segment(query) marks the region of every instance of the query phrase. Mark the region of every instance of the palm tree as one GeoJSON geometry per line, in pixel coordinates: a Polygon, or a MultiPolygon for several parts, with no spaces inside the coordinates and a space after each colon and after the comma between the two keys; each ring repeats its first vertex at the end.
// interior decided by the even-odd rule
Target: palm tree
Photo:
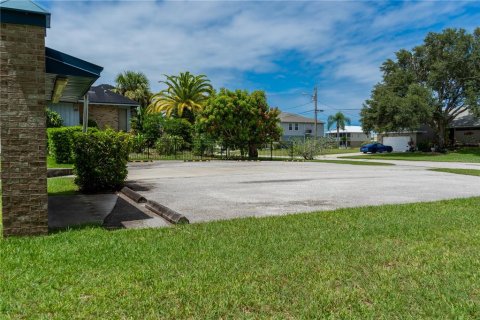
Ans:
{"type": "Polygon", "coordinates": [[[184,110],[186,109],[193,113],[201,111],[206,101],[213,90],[210,82],[205,75],[201,75],[195,76],[188,72],[181,73],[177,76],[171,76],[165,75],[167,81],[159,81],[167,86],[167,88],[154,95],[148,108],[150,112],[165,112],[166,116],[170,117],[174,112],[178,117],[182,117],[184,110]]]}
{"type": "Polygon", "coordinates": [[[151,95],[149,81],[145,74],[141,72],[129,71],[125,71],[122,73],[118,74],[115,80],[116,84],[116,87],[113,91],[118,93],[128,98],[136,101],[140,103],[141,107],[145,107],[148,105],[151,95]]]}
{"type": "Polygon", "coordinates": [[[328,131],[335,124],[336,126],[338,146],[340,146],[340,144],[339,133],[340,129],[345,130],[345,125],[350,125],[351,121],[348,117],[346,117],[342,112],[338,112],[334,115],[330,115],[328,118],[328,131]]]}

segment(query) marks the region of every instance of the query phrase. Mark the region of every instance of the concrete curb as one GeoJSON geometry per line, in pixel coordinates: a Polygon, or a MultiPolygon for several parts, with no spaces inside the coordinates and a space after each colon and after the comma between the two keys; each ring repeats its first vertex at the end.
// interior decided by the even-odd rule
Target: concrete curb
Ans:
{"type": "Polygon", "coordinates": [[[73,169],[69,168],[48,168],[47,171],[47,178],[56,177],[66,176],[73,175],[73,169]]]}
{"type": "Polygon", "coordinates": [[[123,194],[137,203],[143,203],[147,202],[146,198],[141,195],[138,193],[127,187],[125,187],[121,189],[121,193],[123,193],[123,194]]]}
{"type": "Polygon", "coordinates": [[[184,216],[169,208],[157,202],[150,200],[148,200],[146,205],[144,206],[148,209],[156,213],[170,222],[174,224],[188,224],[189,220],[184,216]]]}

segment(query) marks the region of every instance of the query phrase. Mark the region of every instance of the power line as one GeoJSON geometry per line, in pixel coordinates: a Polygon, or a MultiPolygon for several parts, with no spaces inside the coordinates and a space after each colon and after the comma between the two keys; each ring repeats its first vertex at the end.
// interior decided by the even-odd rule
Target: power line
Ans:
{"type": "Polygon", "coordinates": [[[299,105],[292,107],[286,108],[282,108],[282,111],[289,110],[305,106],[309,104],[313,103],[313,101],[309,101],[309,102],[299,105]]]}

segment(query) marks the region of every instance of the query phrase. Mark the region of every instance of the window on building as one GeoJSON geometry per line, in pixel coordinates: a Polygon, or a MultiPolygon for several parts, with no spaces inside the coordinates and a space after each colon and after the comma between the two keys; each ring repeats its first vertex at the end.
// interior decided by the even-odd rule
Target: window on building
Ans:
{"type": "Polygon", "coordinates": [[[299,126],[298,123],[295,123],[295,131],[298,131],[299,130],[299,126]]]}
{"type": "Polygon", "coordinates": [[[289,123],[288,125],[289,127],[290,132],[292,129],[292,123],[289,123]]]}

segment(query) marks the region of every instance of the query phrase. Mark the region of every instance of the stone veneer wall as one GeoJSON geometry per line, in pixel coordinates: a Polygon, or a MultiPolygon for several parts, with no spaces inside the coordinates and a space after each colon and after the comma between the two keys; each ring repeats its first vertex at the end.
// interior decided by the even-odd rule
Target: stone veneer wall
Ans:
{"type": "Polygon", "coordinates": [[[48,232],[47,170],[46,166],[45,71],[45,28],[36,26],[1,23],[0,29],[0,129],[3,232],[3,236],[44,234],[48,232]]]}
{"type": "MultiPolygon", "coordinates": [[[[89,119],[96,121],[100,129],[105,129],[108,127],[117,131],[119,127],[119,108],[115,106],[106,105],[90,104],[88,108],[89,115],[89,119]]],[[[83,104],[78,104],[80,112],[81,117],[83,114],[83,104]]]]}

